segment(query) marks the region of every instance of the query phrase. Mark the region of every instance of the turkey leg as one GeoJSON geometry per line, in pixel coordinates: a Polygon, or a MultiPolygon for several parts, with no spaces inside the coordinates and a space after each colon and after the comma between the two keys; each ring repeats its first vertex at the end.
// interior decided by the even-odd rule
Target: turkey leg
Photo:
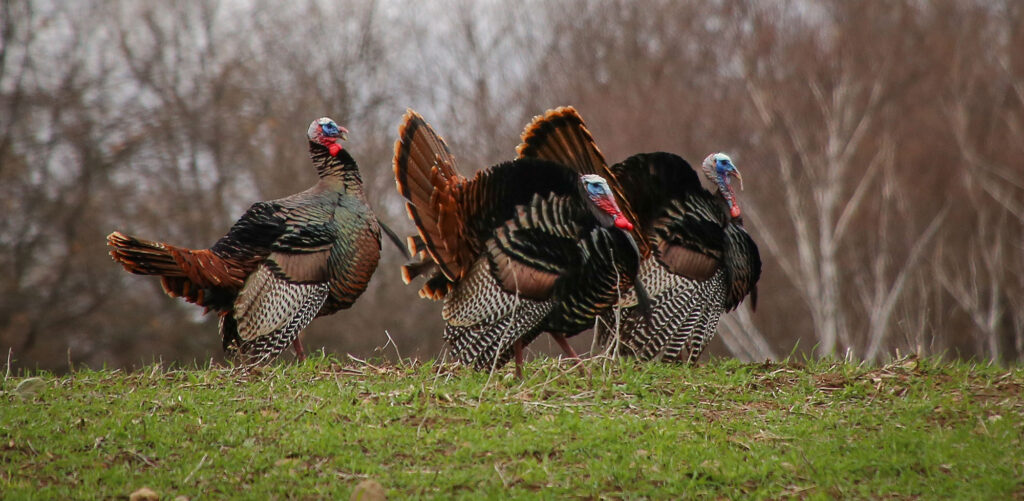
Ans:
{"type": "Polygon", "coordinates": [[[297,359],[300,363],[306,359],[306,355],[300,339],[297,335],[293,342],[293,347],[295,351],[297,359]]]}
{"type": "Polygon", "coordinates": [[[566,354],[567,358],[573,359],[578,364],[581,376],[589,376],[586,367],[583,365],[581,360],[576,352],[569,344],[564,334],[551,332],[551,335],[566,354]]]}
{"type": "Polygon", "coordinates": [[[556,342],[562,349],[568,358],[579,359],[579,357],[575,350],[570,346],[566,338],[563,334],[551,332],[550,335],[554,338],[556,342]]]}
{"type": "Polygon", "coordinates": [[[523,379],[522,367],[524,362],[523,351],[523,345],[521,340],[516,340],[513,345],[515,357],[515,372],[518,379],[523,379]]]}

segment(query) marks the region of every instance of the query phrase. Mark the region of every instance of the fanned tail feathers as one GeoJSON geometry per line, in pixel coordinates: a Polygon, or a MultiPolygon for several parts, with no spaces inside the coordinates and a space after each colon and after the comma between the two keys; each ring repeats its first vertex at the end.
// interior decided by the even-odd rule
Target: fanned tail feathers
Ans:
{"type": "Polygon", "coordinates": [[[550,109],[542,115],[535,116],[531,123],[525,128],[521,136],[522,143],[515,149],[520,158],[533,157],[553,161],[571,168],[581,174],[595,174],[605,176],[607,171],[605,158],[597,146],[579,114],[572,106],[550,109]]]}
{"type": "Polygon", "coordinates": [[[517,146],[516,151],[519,158],[537,158],[552,161],[568,167],[580,174],[596,174],[604,177],[615,193],[619,207],[627,218],[634,226],[634,233],[645,256],[649,251],[649,247],[645,239],[636,214],[617,179],[608,166],[605,158],[577,110],[570,105],[549,110],[542,115],[536,115],[524,130],[521,136],[521,144],[517,146]]]}
{"type": "Polygon", "coordinates": [[[424,284],[418,292],[421,297],[433,300],[441,300],[451,291],[454,285],[440,270],[436,262],[427,252],[425,244],[421,236],[417,235],[408,237],[408,249],[413,259],[401,267],[401,273],[404,283],[409,284],[417,277],[425,275],[431,276],[424,284]]]}
{"type": "Polygon", "coordinates": [[[132,237],[116,231],[107,236],[108,245],[112,248],[109,254],[128,271],[135,274],[160,276],[164,290],[169,295],[183,298],[190,302],[204,306],[208,305],[207,295],[213,288],[239,288],[245,279],[245,272],[207,249],[195,250],[132,237]]]}
{"type": "Polygon", "coordinates": [[[402,276],[404,283],[409,284],[417,277],[431,272],[437,269],[437,265],[428,254],[422,237],[418,235],[407,237],[407,247],[412,259],[401,267],[402,276]]]}
{"type": "MultiPolygon", "coordinates": [[[[399,138],[395,143],[394,169],[398,191],[407,199],[407,213],[417,227],[419,238],[409,251],[422,262],[428,257],[433,260],[440,272],[450,281],[456,281],[461,277],[470,257],[463,255],[463,249],[460,241],[463,223],[460,219],[455,191],[465,182],[465,178],[455,171],[455,160],[444,141],[419,114],[412,110],[408,110],[399,129],[399,138]]],[[[432,286],[429,281],[420,292],[424,297],[442,297],[449,288],[437,286],[438,279],[432,286]]],[[[403,270],[403,278],[411,279],[428,267],[415,265],[403,270]]]]}
{"type": "Polygon", "coordinates": [[[115,231],[107,236],[108,245],[112,247],[110,254],[114,260],[120,263],[129,272],[142,275],[155,275],[171,277],[186,277],[185,273],[174,254],[186,249],[179,249],[160,242],[154,242],[136,238],[115,231]]]}

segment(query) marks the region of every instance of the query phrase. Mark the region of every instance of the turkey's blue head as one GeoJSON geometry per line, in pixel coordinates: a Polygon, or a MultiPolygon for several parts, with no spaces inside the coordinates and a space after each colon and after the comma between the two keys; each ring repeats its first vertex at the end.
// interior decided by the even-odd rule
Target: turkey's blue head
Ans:
{"type": "Polygon", "coordinates": [[[743,187],[742,177],[739,171],[735,166],[729,156],[723,153],[714,153],[705,158],[702,164],[703,171],[710,181],[718,187],[719,191],[728,204],[731,217],[736,218],[740,217],[741,211],[735,196],[735,193],[731,185],[729,177],[731,176],[737,178],[741,191],[743,187]]]}
{"type": "Polygon", "coordinates": [[[327,117],[323,117],[313,121],[310,125],[307,131],[307,135],[310,142],[321,145],[327,148],[331,156],[336,156],[343,149],[340,142],[347,139],[348,130],[343,127],[338,126],[335,121],[327,117]]]}
{"type": "Polygon", "coordinates": [[[633,230],[633,225],[625,218],[617,204],[611,189],[604,178],[598,175],[587,174],[580,177],[583,190],[595,209],[594,213],[603,226],[608,227],[613,226],[628,231],[633,230]]]}

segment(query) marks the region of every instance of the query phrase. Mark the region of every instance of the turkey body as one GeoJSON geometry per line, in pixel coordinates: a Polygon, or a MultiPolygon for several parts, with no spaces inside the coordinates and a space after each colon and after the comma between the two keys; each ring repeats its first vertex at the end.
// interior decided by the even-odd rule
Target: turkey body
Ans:
{"type": "MultiPolygon", "coordinates": [[[[703,188],[696,173],[684,159],[671,153],[639,153],[609,168],[579,114],[571,107],[553,109],[535,118],[523,133],[523,141],[517,149],[520,157],[556,160],[582,173],[596,173],[605,177],[632,222],[643,254],[638,280],[650,297],[651,305],[638,306],[635,292],[619,301],[620,308],[602,310],[599,337],[603,343],[614,343],[618,351],[647,359],[696,360],[714,335],[721,314],[736,307],[748,293],[755,292],[761,265],[756,245],[743,228],[735,201],[724,174],[706,171],[709,177],[729,192],[731,203],[719,192],[714,194],[703,188]]],[[[557,332],[559,326],[553,325],[550,331],[557,332]]]]}
{"type": "Polygon", "coordinates": [[[608,192],[599,200],[612,200],[603,225],[599,212],[581,187],[598,192],[608,188],[603,179],[592,184],[571,169],[548,160],[524,159],[502,163],[477,173],[471,180],[455,172],[454,160],[443,141],[420,116],[410,111],[405,117],[396,146],[395,165],[397,189],[408,201],[407,208],[419,234],[410,238],[410,249],[420,260],[402,268],[406,282],[419,275],[429,276],[419,293],[425,297],[444,300],[442,316],[446,323],[444,338],[460,361],[483,370],[502,366],[551,323],[562,326],[591,325],[600,310],[615,302],[607,295],[608,284],[625,282],[631,285],[640,259],[628,234],[610,225],[619,212],[608,192]]]}
{"type": "Polygon", "coordinates": [[[617,324],[612,316],[605,316],[602,340],[609,342],[616,339],[623,351],[644,359],[696,361],[715,334],[722,313],[733,309],[755,288],[761,272],[761,263],[756,245],[742,226],[742,220],[732,217],[721,194],[709,192],[702,187],[696,173],[684,159],[671,153],[649,153],[635,155],[609,168],[625,194],[630,199],[651,250],[641,266],[640,277],[652,299],[651,317],[649,322],[632,307],[624,308],[617,324]]]}
{"type": "Polygon", "coordinates": [[[253,204],[225,235],[209,248],[196,250],[135,238],[116,232],[108,236],[112,257],[131,273],[160,276],[165,293],[217,312],[220,318],[220,330],[225,350],[238,350],[247,361],[265,360],[276,356],[290,344],[295,344],[298,354],[302,356],[298,335],[315,317],[328,315],[351,306],[367,287],[380,257],[380,228],[365,198],[357,165],[346,150],[326,147],[339,135],[325,135],[321,127],[329,132],[337,132],[338,127],[324,118],[310,125],[310,154],[320,178],[313,187],[288,197],[253,204]]]}

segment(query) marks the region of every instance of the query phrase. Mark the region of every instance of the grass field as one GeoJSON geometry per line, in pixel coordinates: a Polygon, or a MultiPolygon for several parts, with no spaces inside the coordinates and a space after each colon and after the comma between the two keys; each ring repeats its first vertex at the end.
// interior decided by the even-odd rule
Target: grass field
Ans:
{"type": "Polygon", "coordinates": [[[542,360],[527,364],[524,381],[512,378],[510,369],[492,376],[446,365],[377,363],[316,358],[297,365],[282,365],[246,372],[235,369],[170,369],[156,365],[134,372],[80,371],[64,376],[6,377],[0,390],[0,491],[2,499],[59,499],[124,498],[142,486],[156,491],[162,498],[345,499],[365,477],[378,481],[393,500],[415,497],[520,498],[675,498],[679,497],[938,498],[1008,499],[1024,497],[1024,370],[908,358],[877,368],[830,362],[747,364],[717,358],[698,368],[597,359],[585,362],[586,374],[565,362],[542,360]]]}

